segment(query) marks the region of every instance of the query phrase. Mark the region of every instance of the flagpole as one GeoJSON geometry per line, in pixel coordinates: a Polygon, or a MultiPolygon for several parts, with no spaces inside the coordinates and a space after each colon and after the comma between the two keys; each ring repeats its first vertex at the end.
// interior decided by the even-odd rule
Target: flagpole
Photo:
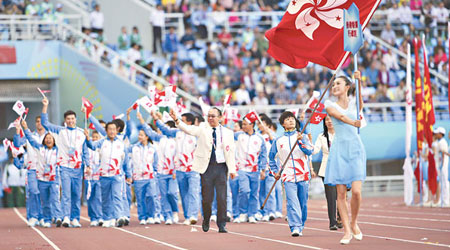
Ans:
{"type": "MultiPolygon", "coordinates": [[[[337,73],[340,71],[342,65],[345,61],[347,59],[348,55],[350,52],[346,51],[343,58],[342,59],[328,83],[328,84],[324,91],[321,95],[312,112],[312,114],[314,114],[325,95],[333,83],[337,73]]],[[[289,159],[298,143],[294,143],[293,147],[284,161],[278,173],[276,174],[281,175],[289,159]]],[[[275,181],[272,186],[265,199],[261,207],[261,211],[262,210],[267,202],[269,197],[276,185],[279,179],[275,179],[275,181]]],[[[300,133],[302,135],[305,130],[305,129],[310,122],[313,115],[309,116],[307,121],[303,127],[300,133]]]]}
{"type": "MultiPolygon", "coordinates": [[[[356,92],[355,99],[356,97],[357,113],[357,120],[360,120],[360,101],[359,94],[360,96],[359,89],[359,85],[360,83],[358,79],[354,79],[355,81],[356,92]]],[[[353,55],[354,57],[354,71],[355,73],[358,69],[358,58],[357,53],[359,52],[357,52],[353,55]]],[[[357,133],[360,134],[360,128],[357,128],[357,133]]]]}

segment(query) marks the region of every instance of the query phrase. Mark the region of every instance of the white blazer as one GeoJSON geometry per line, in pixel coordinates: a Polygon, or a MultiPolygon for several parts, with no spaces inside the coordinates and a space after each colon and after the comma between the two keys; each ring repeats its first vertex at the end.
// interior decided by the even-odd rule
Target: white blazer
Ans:
{"type": "MultiPolygon", "coordinates": [[[[203,122],[198,126],[191,125],[187,125],[181,121],[176,126],[186,133],[197,137],[197,145],[194,152],[193,165],[192,170],[199,172],[201,174],[205,173],[208,167],[210,160],[213,144],[213,139],[212,135],[213,131],[212,127],[207,122],[203,122]]],[[[236,173],[235,154],[235,149],[234,132],[227,128],[223,127],[222,131],[222,140],[225,159],[226,164],[228,169],[228,174],[232,173],[236,173]]]]}

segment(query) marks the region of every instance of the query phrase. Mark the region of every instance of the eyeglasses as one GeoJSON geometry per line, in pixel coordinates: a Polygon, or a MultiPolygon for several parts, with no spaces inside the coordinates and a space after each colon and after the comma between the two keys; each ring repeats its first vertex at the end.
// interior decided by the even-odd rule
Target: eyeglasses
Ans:
{"type": "Polygon", "coordinates": [[[209,115],[206,117],[210,118],[214,118],[219,116],[213,115],[209,115]]]}

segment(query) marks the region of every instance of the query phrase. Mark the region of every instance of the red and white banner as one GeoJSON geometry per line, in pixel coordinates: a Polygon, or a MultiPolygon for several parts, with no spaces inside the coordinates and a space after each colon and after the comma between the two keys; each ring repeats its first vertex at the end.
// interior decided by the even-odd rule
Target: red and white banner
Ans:
{"type": "Polygon", "coordinates": [[[157,105],[155,105],[155,103],[147,96],[145,96],[141,98],[137,101],[148,113],[151,113],[153,111],[157,111],[158,109],[157,105]]]}
{"type": "Polygon", "coordinates": [[[88,118],[90,113],[91,113],[94,107],[93,105],[87,98],[83,97],[82,98],[82,104],[83,106],[86,110],[86,118],[88,118]]]}
{"type": "Polygon", "coordinates": [[[325,118],[327,114],[325,113],[314,112],[312,115],[310,122],[312,124],[318,124],[325,118]]]}
{"type": "Polygon", "coordinates": [[[26,108],[21,100],[17,100],[19,101],[16,101],[13,107],[13,110],[20,116],[21,116],[25,113],[26,109],[26,108]]]}

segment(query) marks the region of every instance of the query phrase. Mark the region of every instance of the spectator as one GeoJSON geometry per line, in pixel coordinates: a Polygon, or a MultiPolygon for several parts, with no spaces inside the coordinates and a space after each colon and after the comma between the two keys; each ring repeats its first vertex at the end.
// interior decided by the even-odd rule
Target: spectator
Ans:
{"type": "Polygon", "coordinates": [[[151,13],[150,18],[150,22],[153,28],[153,53],[158,53],[157,47],[161,48],[161,52],[162,50],[162,27],[164,26],[165,22],[165,14],[163,10],[161,5],[157,5],[155,10],[151,13]]]}
{"type": "Polygon", "coordinates": [[[223,99],[225,96],[225,92],[224,85],[221,83],[219,83],[217,89],[212,89],[210,92],[210,99],[211,105],[215,106],[219,106],[223,104],[223,99]]]}
{"type": "Polygon", "coordinates": [[[405,83],[405,79],[402,79],[399,83],[399,85],[395,88],[394,95],[394,101],[397,102],[401,102],[405,101],[406,91],[405,83]]]}
{"type": "Polygon", "coordinates": [[[401,16],[401,12],[399,11],[398,4],[396,3],[394,3],[392,7],[393,8],[389,8],[387,14],[389,24],[390,23],[400,23],[401,16]]]}
{"type": "Polygon", "coordinates": [[[286,89],[286,87],[284,83],[280,83],[279,86],[278,90],[274,93],[275,104],[279,105],[283,105],[290,104],[291,96],[290,92],[286,89]]]}
{"type": "Polygon", "coordinates": [[[91,31],[95,33],[99,33],[97,32],[103,31],[104,21],[104,16],[102,12],[100,12],[100,5],[96,4],[98,5],[95,5],[94,11],[90,13],[90,17],[91,31]]]}
{"type": "Polygon", "coordinates": [[[442,63],[446,63],[448,60],[446,53],[444,53],[444,49],[443,48],[439,48],[437,51],[437,53],[434,58],[434,62],[437,66],[442,63]]]}
{"type": "Polygon", "coordinates": [[[398,60],[397,59],[397,55],[392,53],[392,50],[390,49],[388,49],[388,52],[383,55],[382,62],[383,62],[385,66],[386,64],[386,68],[389,72],[389,70],[395,70],[395,71],[399,70],[398,60]]]}
{"type": "Polygon", "coordinates": [[[381,35],[381,39],[382,39],[392,45],[396,44],[395,43],[396,35],[394,31],[392,30],[390,22],[389,24],[388,22],[383,30],[382,29],[381,35]]]}
{"type": "Polygon", "coordinates": [[[377,80],[379,84],[383,84],[385,85],[389,84],[389,73],[386,67],[386,65],[382,64],[381,63],[381,67],[379,73],[378,71],[378,76],[377,80]]]}
{"type": "Polygon", "coordinates": [[[245,30],[242,34],[242,48],[243,46],[246,50],[250,50],[253,44],[254,39],[255,41],[255,36],[253,31],[250,26],[247,26],[245,30]]]}
{"type": "Polygon", "coordinates": [[[138,63],[138,61],[140,61],[142,57],[141,54],[141,46],[138,44],[132,44],[131,48],[128,49],[127,54],[127,59],[132,62],[134,63],[138,63]]]}
{"type": "Polygon", "coordinates": [[[227,20],[227,13],[225,12],[225,8],[222,6],[218,6],[217,10],[215,11],[211,17],[211,22],[213,26],[215,29],[219,27],[223,28],[227,20]]]}
{"type": "Polygon", "coordinates": [[[178,66],[178,62],[176,58],[172,58],[174,59],[171,59],[170,64],[166,72],[166,76],[168,76],[172,75],[174,71],[178,73],[178,74],[182,74],[183,73],[180,66],[179,64],[178,66]]]}
{"type": "Polygon", "coordinates": [[[164,42],[164,49],[165,53],[171,54],[178,51],[178,41],[176,33],[175,35],[175,31],[174,27],[170,27],[169,32],[168,34],[167,32],[164,42]]]}
{"type": "Polygon", "coordinates": [[[63,5],[59,3],[56,4],[56,9],[54,13],[55,19],[59,22],[63,22],[67,24],[68,22],[68,20],[64,18],[64,14],[62,9],[63,7],[63,5]]]}
{"type": "Polygon", "coordinates": [[[42,17],[45,13],[48,13],[53,14],[54,10],[53,9],[53,4],[48,1],[50,0],[43,0],[43,2],[41,3],[39,12],[42,17]]]}
{"type": "Polygon", "coordinates": [[[192,49],[196,49],[195,44],[195,38],[192,32],[192,28],[189,26],[187,27],[186,28],[185,33],[182,37],[180,41],[181,44],[188,50],[192,49]]]}
{"type": "Polygon", "coordinates": [[[105,50],[101,56],[100,61],[102,64],[109,68],[111,68],[111,64],[110,60],[108,56],[108,52],[105,50]]]}
{"type": "Polygon", "coordinates": [[[222,26],[221,31],[218,35],[219,42],[220,41],[223,45],[223,46],[227,47],[231,41],[232,39],[231,33],[228,32],[224,26],[223,28],[222,26]]]}
{"type": "Polygon", "coordinates": [[[136,27],[135,25],[132,29],[132,34],[130,36],[130,43],[133,44],[137,44],[141,45],[141,39],[137,25],[136,27]]]}
{"type": "Polygon", "coordinates": [[[234,1],[232,0],[219,0],[220,4],[220,5],[224,7],[226,11],[231,11],[233,7],[234,1]]]}
{"type": "Polygon", "coordinates": [[[423,5],[422,0],[410,0],[410,8],[412,11],[421,10],[422,6],[423,5]]]}
{"type": "Polygon", "coordinates": [[[393,101],[388,97],[388,88],[386,84],[379,84],[378,87],[377,91],[375,95],[376,101],[381,103],[385,103],[393,101]]]}
{"type": "Polygon", "coordinates": [[[127,34],[127,30],[125,26],[124,25],[121,29],[121,33],[119,37],[118,38],[118,49],[124,51],[128,50],[129,49],[130,41],[129,35],[127,34]]]}
{"type": "Polygon", "coordinates": [[[204,5],[198,5],[193,12],[191,17],[192,21],[192,23],[196,29],[198,35],[201,39],[205,39],[207,36],[207,14],[206,9],[208,8],[204,5]]]}
{"type": "Polygon", "coordinates": [[[27,5],[25,13],[27,15],[38,16],[40,9],[40,8],[36,1],[34,0],[30,0],[30,4],[27,5]]]}
{"type": "Polygon", "coordinates": [[[449,10],[444,6],[444,2],[440,2],[439,5],[439,7],[435,8],[434,14],[436,15],[437,25],[444,28],[447,26],[449,15],[449,10]]]}
{"type": "Polygon", "coordinates": [[[248,92],[244,83],[241,83],[241,84],[238,90],[235,91],[236,99],[236,105],[250,105],[251,103],[249,92],[248,92]]]}

